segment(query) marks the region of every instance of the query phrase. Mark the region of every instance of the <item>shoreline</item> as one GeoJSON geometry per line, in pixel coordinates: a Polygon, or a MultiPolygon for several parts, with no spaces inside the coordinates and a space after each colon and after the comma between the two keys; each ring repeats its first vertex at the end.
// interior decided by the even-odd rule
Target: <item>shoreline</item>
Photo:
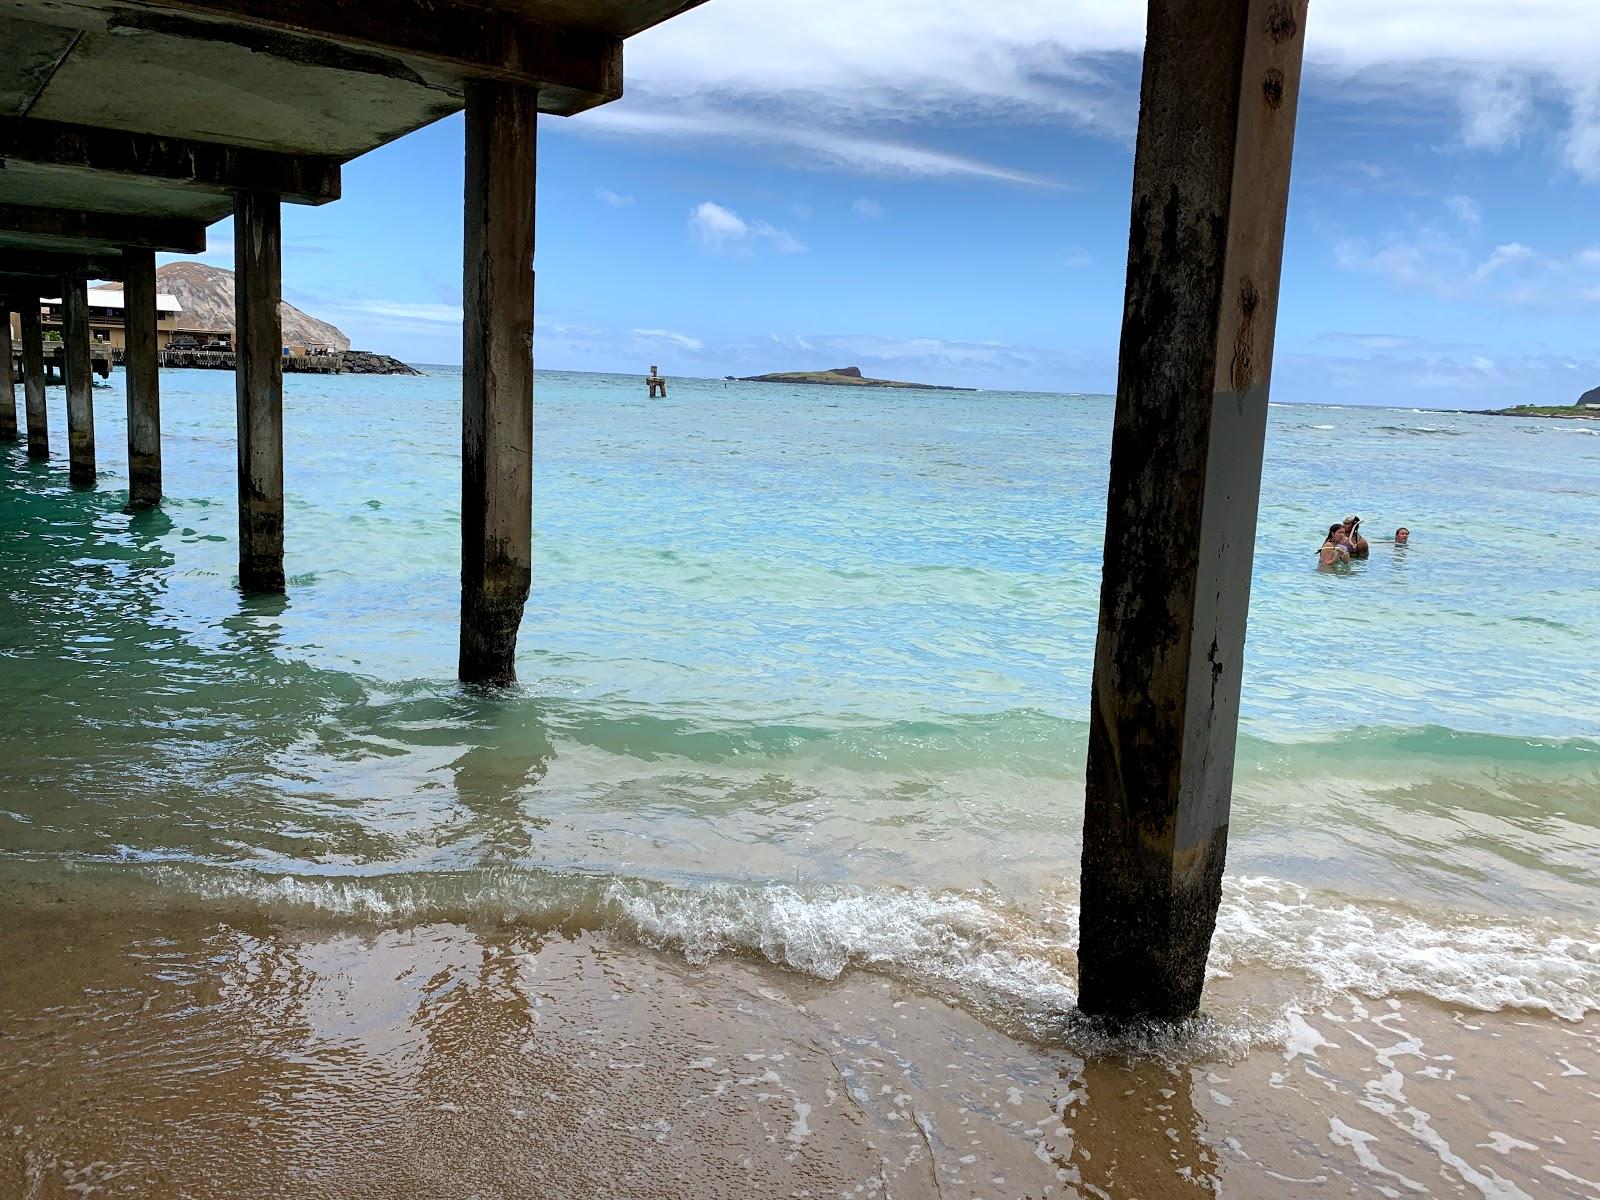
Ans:
{"type": "MultiPolygon", "coordinates": [[[[251,917],[224,921],[177,913],[22,912],[2,903],[10,935],[0,946],[0,1070],[19,1084],[0,1095],[0,1191],[76,1188],[214,1196],[303,1193],[347,1196],[524,1194],[689,1196],[758,1194],[1067,1195],[1280,1197],[1286,1178],[1382,1190],[1400,1178],[1418,1192],[1492,1179],[1548,1196],[1552,1179],[1581,1179],[1591,1144],[1584,1085],[1600,1068],[1593,1021],[1573,1024],[1519,1012],[1466,1012],[1427,999],[1336,996],[1293,1010],[1274,1043],[1240,1053],[1185,1035],[1143,1045],[1011,1038],[956,1006],[863,968],[823,982],[734,956],[699,965],[598,932],[470,928],[439,921],[350,932],[251,917]]],[[[1214,980],[1207,1008],[1236,1011],[1273,985],[1269,976],[1214,980]]]]}

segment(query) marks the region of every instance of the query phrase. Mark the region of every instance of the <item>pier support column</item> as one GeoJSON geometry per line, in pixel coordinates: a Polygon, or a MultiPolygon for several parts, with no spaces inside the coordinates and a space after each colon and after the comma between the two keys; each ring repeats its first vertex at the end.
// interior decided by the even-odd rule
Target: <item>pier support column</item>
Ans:
{"type": "Polygon", "coordinates": [[[38,297],[29,297],[23,303],[20,316],[28,453],[30,459],[47,460],[49,456],[47,411],[45,393],[45,368],[43,354],[41,310],[38,297]]]}
{"type": "Polygon", "coordinates": [[[1221,893],[1283,239],[1307,0],[1151,0],[1142,86],[1087,769],[1079,957],[1080,1009],[1113,1020],[1183,1018],[1198,1009],[1221,893]]]}
{"type": "Polygon", "coordinates": [[[466,683],[504,683],[515,679],[516,638],[530,586],[531,550],[535,160],[537,91],[507,84],[475,82],[467,86],[464,255],[462,582],[459,676],[466,683]]]}
{"type": "Polygon", "coordinates": [[[236,406],[238,449],[238,500],[240,535],[240,588],[247,592],[282,592],[285,588],[284,564],[283,387],[281,300],[281,202],[276,194],[246,192],[238,194],[235,212],[236,360],[236,406]]]}
{"type": "Polygon", "coordinates": [[[0,442],[16,442],[19,438],[13,368],[13,349],[11,329],[11,313],[9,307],[0,305],[0,442]]]}
{"type": "Polygon", "coordinates": [[[127,409],[129,466],[129,506],[134,509],[148,508],[159,504],[162,488],[155,262],[152,250],[127,249],[123,250],[126,342],[124,356],[127,409]]]}
{"type": "Polygon", "coordinates": [[[63,378],[65,386],[69,447],[69,481],[73,486],[92,487],[96,480],[96,462],[94,432],[92,366],[86,283],[83,279],[73,278],[64,281],[62,293],[63,315],[63,378]]]}

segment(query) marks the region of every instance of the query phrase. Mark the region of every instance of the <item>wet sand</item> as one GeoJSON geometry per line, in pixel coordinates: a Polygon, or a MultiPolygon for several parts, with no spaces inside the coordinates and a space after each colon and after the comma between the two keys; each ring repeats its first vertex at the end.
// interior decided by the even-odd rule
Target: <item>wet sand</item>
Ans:
{"type": "MultiPolygon", "coordinates": [[[[600,933],[436,922],[405,927],[300,924],[187,910],[100,912],[31,903],[0,911],[0,1195],[248,1197],[1171,1196],[1459,1195],[1557,1197],[1600,1195],[1600,1022],[1454,1010],[1423,998],[1331,997],[1269,1027],[1199,1026],[1161,1047],[1107,1047],[1065,1021],[1056,1046],[1018,1038],[893,980],[857,970],[829,983],[730,957],[701,966],[600,933]]],[[[1216,980],[1209,1003],[1229,1013],[1274,990],[1270,978],[1216,980]]]]}

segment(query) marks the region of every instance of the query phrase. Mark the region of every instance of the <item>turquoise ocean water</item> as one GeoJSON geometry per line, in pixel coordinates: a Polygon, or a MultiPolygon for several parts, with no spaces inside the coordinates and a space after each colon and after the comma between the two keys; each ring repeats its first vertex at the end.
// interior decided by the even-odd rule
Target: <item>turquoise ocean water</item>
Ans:
{"type": "MultiPolygon", "coordinates": [[[[646,401],[638,378],[541,372],[537,398],[534,571],[514,693],[486,697],[455,686],[460,375],[440,368],[420,379],[290,377],[287,388],[288,598],[241,598],[236,590],[232,375],[163,374],[167,503],[156,514],[125,514],[121,373],[96,393],[101,485],[88,492],[67,487],[61,390],[50,392],[56,458],[35,466],[17,445],[0,450],[0,879],[158,891],[217,906],[384,924],[424,917],[598,926],[699,959],[739,951],[818,977],[856,965],[891,972],[1023,1027],[1070,1004],[1083,766],[1112,405],[1107,397],[997,393],[869,392],[675,379],[668,401],[646,401]]],[[[1228,883],[1214,962],[1217,971],[1270,970],[1308,991],[1418,992],[1470,1008],[1518,1006],[1568,1019],[1600,1007],[1600,425],[1375,408],[1283,405],[1272,408],[1256,562],[1228,883]],[[1363,514],[1374,553],[1346,573],[1313,569],[1323,530],[1349,510],[1363,514]],[[1401,523],[1414,531],[1405,550],[1380,540],[1401,523]]]]}

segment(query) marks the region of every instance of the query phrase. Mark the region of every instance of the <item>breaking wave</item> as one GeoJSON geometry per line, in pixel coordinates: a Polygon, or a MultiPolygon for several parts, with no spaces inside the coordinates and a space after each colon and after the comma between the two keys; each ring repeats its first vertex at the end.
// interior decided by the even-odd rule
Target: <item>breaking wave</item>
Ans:
{"type": "MultiPolygon", "coordinates": [[[[206,902],[386,924],[447,920],[549,930],[599,930],[703,964],[724,955],[745,956],[815,979],[832,980],[853,969],[875,970],[970,1006],[982,1016],[1032,1036],[1059,1038],[1076,998],[1076,902],[1068,892],[1037,898],[1027,910],[993,893],[716,882],[691,887],[636,879],[506,869],[351,878],[292,876],[182,864],[141,867],[160,884],[206,902]]],[[[1228,878],[1210,962],[1213,979],[1276,977],[1287,981],[1298,1002],[1349,992],[1374,999],[1410,994],[1477,1011],[1520,1009],[1576,1020],[1600,1008],[1600,931],[1534,920],[1513,922],[1484,918],[1441,924],[1396,906],[1353,903],[1263,876],[1228,878]]],[[[1248,1043],[1281,1036],[1282,1010],[1268,1015],[1235,1012],[1213,1031],[1211,1041],[1248,1043]]]]}

